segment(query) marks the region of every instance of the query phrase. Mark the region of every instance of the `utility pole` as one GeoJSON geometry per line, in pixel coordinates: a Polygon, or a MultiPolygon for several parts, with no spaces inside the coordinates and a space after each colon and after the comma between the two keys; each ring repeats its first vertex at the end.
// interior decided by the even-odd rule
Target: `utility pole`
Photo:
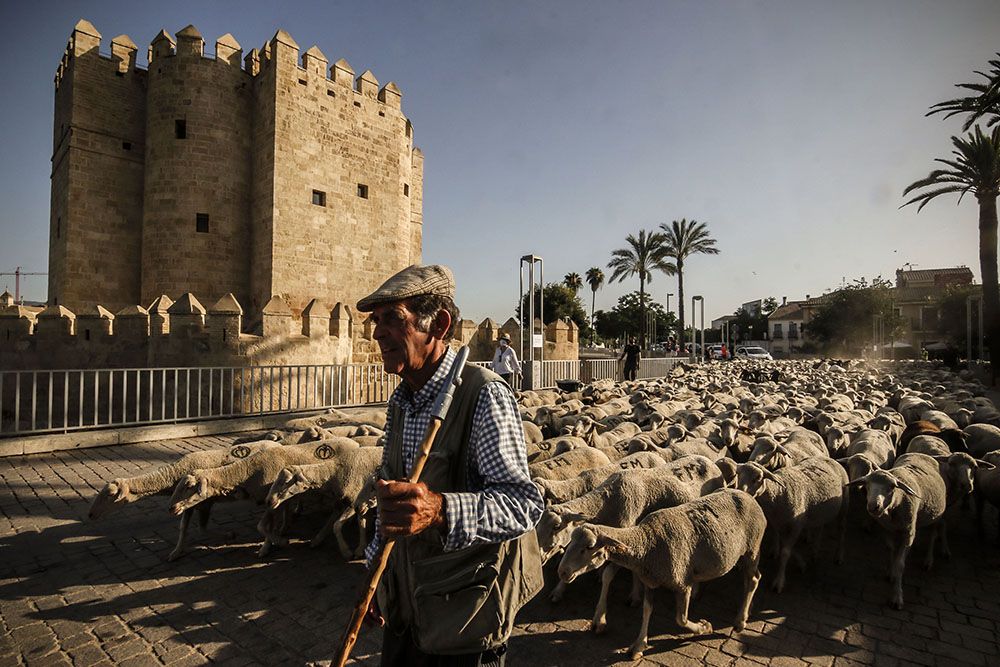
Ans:
{"type": "Polygon", "coordinates": [[[14,272],[6,272],[0,273],[0,276],[7,276],[11,275],[15,276],[15,303],[22,303],[20,291],[20,282],[21,276],[40,276],[47,275],[47,273],[37,272],[24,272],[20,266],[17,266],[14,272]]]}

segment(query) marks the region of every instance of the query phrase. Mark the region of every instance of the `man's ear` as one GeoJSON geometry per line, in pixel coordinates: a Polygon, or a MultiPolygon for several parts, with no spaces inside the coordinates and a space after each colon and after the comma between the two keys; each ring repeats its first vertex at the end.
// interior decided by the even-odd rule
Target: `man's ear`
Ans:
{"type": "Polygon", "coordinates": [[[431,327],[431,333],[434,337],[443,339],[451,327],[452,323],[451,315],[448,310],[443,308],[438,310],[431,327]]]}

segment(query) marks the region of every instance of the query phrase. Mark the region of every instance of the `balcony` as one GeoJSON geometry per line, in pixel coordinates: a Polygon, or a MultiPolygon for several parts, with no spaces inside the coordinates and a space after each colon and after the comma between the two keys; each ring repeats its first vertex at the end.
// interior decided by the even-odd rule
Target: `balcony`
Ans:
{"type": "Polygon", "coordinates": [[[784,338],[782,331],[779,330],[772,333],[772,340],[780,340],[784,338]]]}

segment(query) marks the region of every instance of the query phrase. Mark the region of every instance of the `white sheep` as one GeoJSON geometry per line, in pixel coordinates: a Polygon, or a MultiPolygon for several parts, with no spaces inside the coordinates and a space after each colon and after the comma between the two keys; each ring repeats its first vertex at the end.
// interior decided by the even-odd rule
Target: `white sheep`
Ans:
{"type": "Polygon", "coordinates": [[[760,577],[758,567],[761,542],[767,522],[758,504],[748,494],[736,490],[724,489],[683,505],[652,512],[636,526],[624,528],[585,524],[575,529],[559,566],[559,577],[568,584],[581,574],[611,562],[636,574],[645,587],[642,622],[638,636],[630,648],[631,659],[638,660],[646,649],[654,589],[664,587],[676,593],[675,613],[677,624],[693,634],[712,633],[712,625],[706,620],[689,621],[688,612],[692,585],[721,577],[738,565],[743,571],[744,596],[734,623],[735,631],[743,631],[760,577]]]}
{"type": "Polygon", "coordinates": [[[757,463],[773,471],[789,465],[793,465],[813,456],[827,456],[828,452],[821,436],[814,432],[799,428],[794,430],[780,443],[771,436],[763,436],[756,439],[750,454],[749,460],[757,463]]]}
{"type": "Polygon", "coordinates": [[[875,429],[867,429],[858,433],[852,440],[846,451],[846,456],[838,459],[838,463],[845,467],[849,480],[853,481],[868,474],[877,468],[887,468],[891,466],[895,458],[895,446],[889,433],[875,429]]]}
{"type": "Polygon", "coordinates": [[[554,480],[562,480],[574,477],[587,470],[611,463],[611,459],[604,452],[592,447],[587,446],[563,453],[543,461],[529,465],[529,473],[532,479],[540,478],[554,480]]]}
{"type": "Polygon", "coordinates": [[[938,462],[924,454],[915,453],[899,456],[889,470],[876,470],[865,476],[850,482],[849,486],[865,487],[867,496],[867,512],[884,529],[890,552],[890,575],[893,591],[890,603],[895,609],[903,609],[902,579],[907,555],[913,544],[917,529],[929,526],[933,527],[924,564],[928,570],[933,564],[935,540],[940,532],[946,555],[948,551],[943,516],[946,508],[947,494],[945,482],[940,473],[938,462]]]}
{"type": "MultiPolygon", "coordinates": [[[[722,474],[712,461],[702,456],[692,456],[658,468],[621,471],[613,474],[600,486],[577,498],[550,508],[544,512],[536,527],[536,534],[545,560],[550,559],[568,543],[572,529],[586,522],[610,526],[623,527],[633,525],[649,512],[685,503],[724,486],[722,474]]],[[[605,630],[608,590],[618,568],[610,564],[602,574],[602,587],[594,614],[592,628],[594,632],[601,633],[605,630]]],[[[565,589],[565,583],[561,582],[552,593],[552,601],[560,601],[565,589]]],[[[638,603],[638,589],[633,589],[633,599],[638,603]]]]}
{"type": "MultiPolygon", "coordinates": [[[[343,535],[343,525],[355,515],[355,505],[367,481],[373,477],[381,464],[382,448],[358,448],[344,451],[324,462],[287,467],[281,470],[269,490],[265,501],[267,512],[272,513],[288,499],[310,490],[318,490],[321,496],[331,501],[335,507],[347,503],[346,509],[336,510],[314,539],[311,546],[318,546],[332,530],[344,558],[349,559],[352,554],[343,535]]],[[[272,523],[264,517],[258,527],[265,536],[268,550],[263,547],[259,556],[266,556],[271,545],[283,541],[271,532],[272,523]]],[[[360,558],[366,545],[363,536],[353,556],[360,558]]],[[[358,515],[361,536],[365,533],[364,515],[358,515]]]]}
{"type": "Polygon", "coordinates": [[[563,480],[553,480],[541,478],[536,479],[535,483],[540,489],[545,500],[552,503],[562,503],[580,496],[601,484],[611,475],[622,470],[636,468],[651,468],[667,465],[663,458],[652,452],[640,452],[626,456],[608,465],[584,471],[576,477],[563,480]]]}
{"type": "MultiPolygon", "coordinates": [[[[179,515],[203,502],[221,496],[233,496],[251,499],[258,503],[263,503],[272,484],[281,470],[287,466],[324,461],[334,457],[344,450],[359,448],[358,444],[348,438],[336,438],[302,445],[266,448],[246,458],[224,467],[195,470],[181,478],[178,482],[171,497],[170,506],[171,512],[179,515]]],[[[171,555],[171,560],[179,556],[180,552],[171,555]]]]}
{"type": "MultiPolygon", "coordinates": [[[[170,495],[180,479],[196,470],[225,466],[269,448],[281,448],[279,444],[268,440],[256,442],[246,442],[224,449],[209,450],[189,453],[172,463],[164,465],[128,478],[118,478],[106,484],[95,498],[89,511],[89,519],[98,519],[117,509],[152,495],[170,495]]],[[[178,540],[167,560],[176,560],[183,552],[187,544],[191,510],[181,513],[178,540]]],[[[200,528],[206,529],[213,503],[207,503],[197,508],[200,528]]]]}
{"type": "Polygon", "coordinates": [[[981,458],[989,452],[1000,449],[1000,428],[991,424],[979,423],[975,424],[971,424],[963,429],[967,437],[965,442],[970,454],[977,458],[981,458]]]}
{"type": "Polygon", "coordinates": [[[838,562],[842,562],[849,495],[847,474],[840,464],[827,457],[813,457],[773,473],[753,461],[737,466],[736,488],[752,495],[759,503],[767,519],[768,529],[774,531],[780,549],[778,568],[773,585],[774,590],[780,594],[784,587],[788,560],[800,535],[803,530],[815,530],[814,550],[818,550],[820,528],[839,518],[838,562]]]}

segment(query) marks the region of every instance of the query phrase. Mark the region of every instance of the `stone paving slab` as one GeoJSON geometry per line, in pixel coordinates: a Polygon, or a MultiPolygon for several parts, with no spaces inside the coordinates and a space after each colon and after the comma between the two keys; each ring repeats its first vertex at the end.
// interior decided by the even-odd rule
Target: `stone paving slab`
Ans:
{"type": "MultiPolygon", "coordinates": [[[[106,481],[173,459],[186,452],[230,444],[232,436],[212,436],[0,459],[0,665],[201,665],[293,665],[332,657],[354,601],[363,571],[359,563],[344,563],[332,542],[312,550],[306,542],[326,518],[318,513],[300,515],[290,530],[291,544],[263,562],[256,557],[258,509],[245,502],[217,503],[207,535],[194,530],[193,550],[175,563],[165,561],[176,539],[177,519],[167,514],[165,497],[149,498],[95,523],[85,520],[91,499],[106,481]]],[[[835,550],[828,535],[819,558],[804,574],[792,565],[786,590],[780,597],[769,590],[771,563],[765,560],[763,578],[746,632],[731,632],[740,584],[735,574],[703,586],[700,598],[692,602],[692,617],[709,619],[717,631],[697,639],[675,634],[672,595],[660,590],[650,628],[652,646],[640,665],[1000,665],[1000,557],[996,514],[988,510],[985,542],[977,539],[973,509],[954,508],[950,519],[953,559],[940,558],[929,573],[920,567],[926,542],[919,535],[905,577],[906,609],[894,612],[885,604],[890,590],[883,573],[887,557],[880,534],[861,529],[861,508],[855,506],[845,565],[837,566],[827,554],[835,550]]],[[[608,632],[600,637],[586,632],[599,584],[595,574],[575,581],[560,604],[552,604],[544,593],[522,610],[509,658],[510,665],[633,665],[621,651],[635,638],[641,610],[628,607],[629,576],[619,576],[612,587],[608,632]]],[[[355,652],[358,664],[377,666],[381,632],[366,629],[355,652]]]]}

